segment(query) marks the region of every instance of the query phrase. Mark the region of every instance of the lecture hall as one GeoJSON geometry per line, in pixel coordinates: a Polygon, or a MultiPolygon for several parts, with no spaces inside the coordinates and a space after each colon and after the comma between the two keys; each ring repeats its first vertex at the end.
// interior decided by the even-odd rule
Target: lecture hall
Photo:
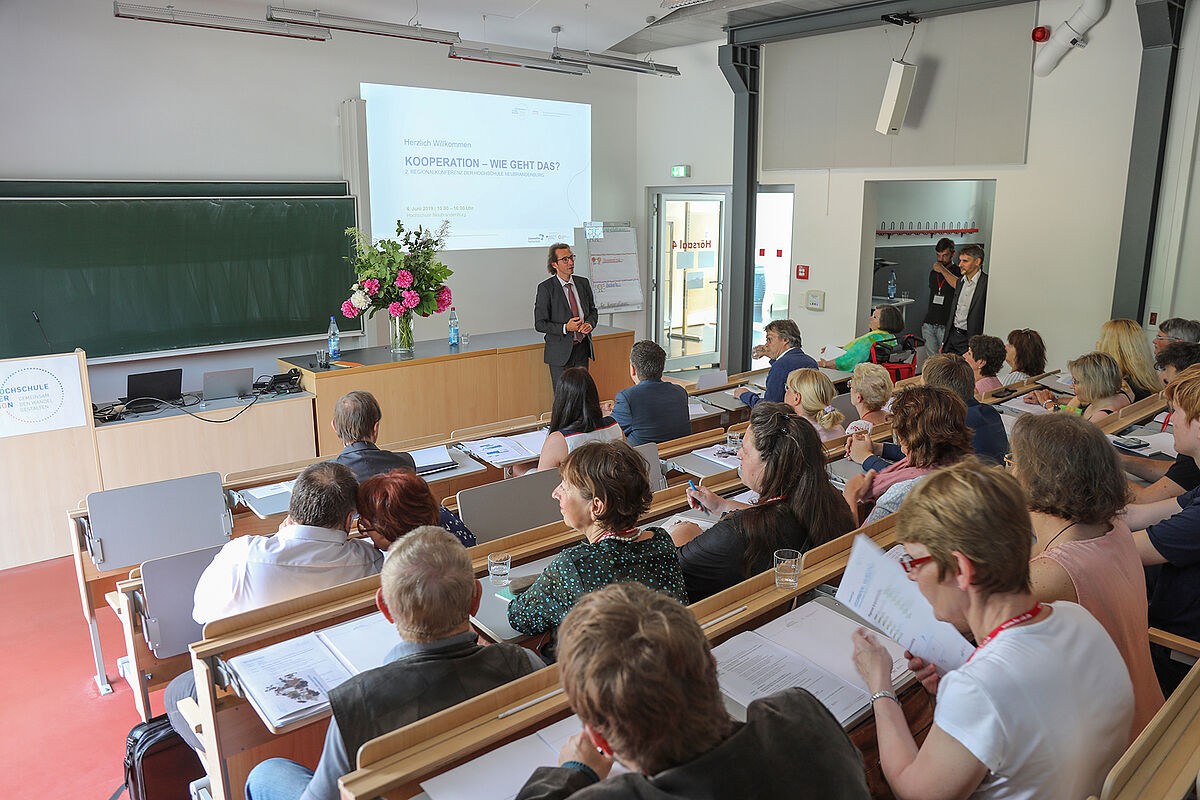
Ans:
{"type": "Polygon", "coordinates": [[[865,797],[1179,800],[1196,796],[1200,775],[1200,224],[1192,206],[1200,132],[1200,27],[1181,0],[439,0],[337,0],[322,9],[237,0],[7,0],[0,8],[0,360],[1,795],[155,800],[865,797]]]}

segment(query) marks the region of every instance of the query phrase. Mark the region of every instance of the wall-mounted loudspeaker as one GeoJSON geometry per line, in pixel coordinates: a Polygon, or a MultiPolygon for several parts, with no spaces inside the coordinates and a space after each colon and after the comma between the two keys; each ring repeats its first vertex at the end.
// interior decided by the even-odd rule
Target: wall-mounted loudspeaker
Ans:
{"type": "Polygon", "coordinates": [[[909,105],[918,66],[901,61],[892,61],[890,70],[876,127],[877,132],[887,135],[897,135],[901,128],[909,105]]]}

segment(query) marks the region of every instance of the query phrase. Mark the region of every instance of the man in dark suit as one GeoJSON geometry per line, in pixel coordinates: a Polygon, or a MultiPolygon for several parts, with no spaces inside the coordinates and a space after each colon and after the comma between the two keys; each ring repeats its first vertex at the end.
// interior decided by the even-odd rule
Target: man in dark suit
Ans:
{"type": "Polygon", "coordinates": [[[345,448],[331,461],[345,465],[351,469],[360,483],[376,475],[400,468],[415,470],[415,462],[409,453],[382,450],[376,446],[380,421],[382,416],[380,406],[371,393],[364,391],[352,391],[338,400],[334,410],[334,417],[331,423],[345,448]]]}
{"type": "Polygon", "coordinates": [[[969,347],[969,338],[983,333],[988,276],[982,270],[984,255],[982,247],[972,244],[962,248],[959,253],[961,275],[957,281],[944,341],[941,352],[964,355],[969,347]]]}
{"type": "Polygon", "coordinates": [[[651,442],[660,443],[691,434],[687,391],[680,385],[663,381],[662,377],[666,356],[665,350],[652,341],[642,340],[633,345],[630,356],[630,373],[636,384],[617,393],[611,415],[620,426],[629,444],[635,446],[651,442]]]}
{"type": "Polygon", "coordinates": [[[755,347],[753,353],[756,358],[768,356],[771,364],[767,378],[765,395],[761,396],[749,390],[744,390],[737,393],[738,398],[751,407],[764,399],[770,402],[783,402],[787,378],[792,371],[802,368],[818,368],[817,362],[803,351],[800,331],[794,321],[787,319],[770,321],[765,327],[765,343],[755,347]]]}
{"type": "Polygon", "coordinates": [[[564,370],[571,367],[587,367],[594,354],[590,334],[599,319],[589,282],[584,277],[573,277],[575,258],[570,246],[564,243],[554,243],[548,249],[547,266],[552,276],[538,285],[534,310],[535,329],[545,336],[544,360],[549,366],[553,387],[557,387],[558,380],[564,370]]]}

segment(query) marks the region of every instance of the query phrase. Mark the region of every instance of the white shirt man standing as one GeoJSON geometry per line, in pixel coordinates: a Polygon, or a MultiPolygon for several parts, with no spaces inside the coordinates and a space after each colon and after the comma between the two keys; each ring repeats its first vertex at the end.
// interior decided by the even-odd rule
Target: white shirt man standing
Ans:
{"type": "Polygon", "coordinates": [[[982,247],[972,244],[963,247],[959,253],[960,276],[958,280],[952,304],[951,316],[941,352],[964,355],[969,347],[969,338],[983,333],[988,274],[982,272],[984,253],[982,247]]]}

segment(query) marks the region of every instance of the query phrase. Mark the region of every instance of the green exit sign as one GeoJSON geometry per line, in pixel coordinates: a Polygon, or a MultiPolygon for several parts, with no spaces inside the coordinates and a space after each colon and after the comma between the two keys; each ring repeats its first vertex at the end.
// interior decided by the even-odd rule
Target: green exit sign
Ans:
{"type": "Polygon", "coordinates": [[[676,165],[671,167],[671,177],[676,178],[685,178],[690,177],[690,165],[676,165]]]}

